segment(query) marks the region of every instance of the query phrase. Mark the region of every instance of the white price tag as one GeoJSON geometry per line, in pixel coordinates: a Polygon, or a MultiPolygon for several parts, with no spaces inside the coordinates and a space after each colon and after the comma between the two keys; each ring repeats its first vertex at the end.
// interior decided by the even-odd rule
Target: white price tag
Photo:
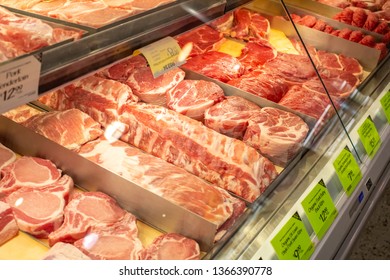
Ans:
{"type": "Polygon", "coordinates": [[[38,90],[41,66],[41,63],[33,56],[27,56],[29,57],[22,58],[0,66],[0,114],[11,109],[37,99],[38,97],[38,90]]]}

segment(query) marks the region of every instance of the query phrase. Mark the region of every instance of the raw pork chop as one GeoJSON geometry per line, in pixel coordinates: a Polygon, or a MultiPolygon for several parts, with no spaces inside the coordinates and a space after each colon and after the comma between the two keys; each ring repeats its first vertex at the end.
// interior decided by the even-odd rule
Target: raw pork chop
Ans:
{"type": "Polygon", "coordinates": [[[139,260],[139,253],[143,250],[143,246],[138,236],[138,230],[135,216],[127,212],[121,220],[108,227],[100,228],[92,228],[85,237],[76,241],[73,245],[92,259],[99,260],[139,260]]]}
{"type": "Polygon", "coordinates": [[[59,242],[54,245],[54,246],[50,248],[43,258],[43,260],[89,260],[91,259],[73,245],[68,243],[59,242]]]}
{"type": "Polygon", "coordinates": [[[230,80],[228,84],[255,95],[269,100],[278,103],[288,90],[288,85],[283,78],[275,74],[262,71],[254,71],[238,78],[230,80]]]}
{"type": "Polygon", "coordinates": [[[192,212],[217,225],[218,228],[228,221],[234,222],[242,213],[245,208],[245,204],[222,189],[214,187],[203,180],[174,165],[168,163],[161,159],[145,153],[121,141],[111,143],[102,138],[97,140],[87,143],[81,147],[79,154],[84,157],[154,193],[177,205],[178,205],[192,212]]]}
{"type": "Polygon", "coordinates": [[[306,137],[309,129],[306,123],[299,117],[294,114],[271,107],[266,107],[261,109],[261,112],[249,120],[249,123],[243,141],[248,144],[257,149],[266,157],[278,166],[284,166],[294,157],[301,147],[302,143],[306,137]]]}
{"type": "Polygon", "coordinates": [[[287,82],[291,84],[298,84],[302,83],[311,78],[316,76],[316,73],[308,57],[303,55],[299,55],[283,53],[278,53],[276,58],[267,62],[264,66],[266,72],[275,74],[275,75],[279,76],[287,82]]]}
{"type": "Polygon", "coordinates": [[[326,119],[334,114],[330,101],[327,95],[318,93],[314,93],[306,89],[301,86],[292,86],[290,90],[286,94],[280,101],[279,104],[287,107],[291,109],[304,114],[312,117],[318,120],[318,119],[322,118],[326,119]]]}
{"type": "Polygon", "coordinates": [[[202,80],[183,80],[174,88],[167,92],[167,106],[168,108],[187,116],[203,122],[205,110],[209,108],[216,103],[220,102],[225,98],[223,90],[220,86],[213,82],[202,80]]]}
{"type": "Polygon", "coordinates": [[[0,198],[4,197],[11,193],[16,191],[21,188],[28,188],[30,189],[43,187],[55,183],[61,176],[61,172],[51,161],[35,157],[29,157],[25,156],[20,158],[5,167],[1,170],[0,191],[0,198]]]}
{"type": "Polygon", "coordinates": [[[28,128],[65,147],[71,150],[76,150],[83,144],[96,138],[102,135],[101,125],[95,121],[87,114],[77,109],[70,109],[62,112],[56,111],[52,111],[33,116],[23,123],[22,124],[28,128]]]}
{"type": "Polygon", "coordinates": [[[31,188],[22,188],[14,192],[7,197],[6,201],[12,208],[17,223],[20,230],[27,232],[38,238],[47,238],[48,234],[60,227],[63,221],[63,212],[70,193],[73,188],[73,181],[71,177],[65,175],[56,182],[50,185],[44,187],[29,189],[31,188]]]}
{"type": "Polygon", "coordinates": [[[158,106],[138,103],[125,105],[121,120],[127,127],[126,132],[121,139],[143,150],[178,166],[218,186],[230,191],[247,200],[253,202],[269,185],[277,175],[276,169],[271,162],[260,155],[257,151],[238,140],[228,137],[208,128],[199,122],[171,110],[158,106]]]}
{"type": "Polygon", "coordinates": [[[192,49],[190,54],[191,56],[204,53],[210,51],[217,51],[219,48],[226,40],[223,36],[223,34],[218,31],[207,25],[203,25],[201,26],[177,36],[175,38],[178,42],[179,46],[183,48],[187,43],[192,43],[192,49]]]}
{"type": "Polygon", "coordinates": [[[178,234],[174,233],[167,233],[169,234],[164,234],[154,239],[152,243],[140,254],[140,259],[145,260],[196,260],[200,259],[200,249],[198,243],[195,241],[178,234]]]}
{"type": "MultiPolygon", "coordinates": [[[[117,119],[122,106],[127,102],[138,102],[139,98],[133,94],[130,87],[120,82],[96,76],[90,76],[73,83],[60,90],[64,96],[65,100],[62,103],[61,110],[76,108],[87,114],[103,126],[106,127],[111,123],[118,120],[117,119]]],[[[61,95],[56,99],[61,100],[61,95]]]]}
{"type": "Polygon", "coordinates": [[[19,230],[16,221],[12,212],[12,209],[7,203],[0,201],[0,246],[17,235],[19,230]]]}
{"type": "Polygon", "coordinates": [[[16,160],[16,154],[11,150],[0,143],[0,171],[6,166],[10,164],[16,160]]]}
{"type": "Polygon", "coordinates": [[[254,70],[258,67],[261,66],[270,60],[274,59],[277,55],[277,51],[265,40],[262,41],[258,39],[258,41],[248,42],[242,50],[241,54],[238,58],[241,63],[245,66],[246,70],[254,70]]]}
{"type": "Polygon", "coordinates": [[[92,229],[96,229],[109,227],[126,217],[127,212],[120,207],[112,197],[100,192],[76,192],[64,210],[64,221],[60,228],[50,233],[48,237],[50,246],[52,246],[58,242],[65,242],[72,243],[79,239],[83,238],[92,229]]]}
{"type": "Polygon", "coordinates": [[[204,122],[206,126],[218,132],[231,137],[238,139],[242,139],[246,130],[248,124],[248,120],[254,115],[258,114],[260,111],[260,107],[244,98],[237,96],[227,96],[225,100],[219,103],[214,105],[205,111],[205,120],[204,122]]]}
{"type": "Polygon", "coordinates": [[[29,118],[35,115],[42,113],[42,112],[28,105],[25,104],[18,107],[4,113],[3,112],[3,116],[4,116],[14,121],[14,122],[21,123],[25,121],[29,118]]]}
{"type": "Polygon", "coordinates": [[[214,51],[211,51],[206,53],[194,56],[187,60],[187,62],[182,66],[187,69],[221,81],[226,82],[232,79],[240,77],[245,71],[244,67],[238,59],[228,54],[223,53],[214,51]]]}

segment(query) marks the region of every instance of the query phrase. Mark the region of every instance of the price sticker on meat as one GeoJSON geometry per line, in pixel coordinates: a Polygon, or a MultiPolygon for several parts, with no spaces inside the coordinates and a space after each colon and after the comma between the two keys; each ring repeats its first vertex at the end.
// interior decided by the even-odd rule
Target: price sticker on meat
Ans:
{"type": "Polygon", "coordinates": [[[5,112],[11,109],[37,99],[38,97],[38,91],[41,63],[33,56],[23,58],[13,61],[4,65],[0,66],[0,113],[5,112]]]}
{"type": "Polygon", "coordinates": [[[322,179],[305,198],[301,203],[309,220],[310,223],[319,239],[321,239],[327,231],[333,222],[338,213],[338,212],[335,206],[327,188],[326,188],[325,184],[322,179]]]}
{"type": "Polygon", "coordinates": [[[272,245],[277,255],[280,260],[308,260],[311,256],[314,251],[314,245],[312,242],[303,222],[302,221],[297,211],[287,222],[271,241],[271,245],[272,245]]]}
{"type": "Polygon", "coordinates": [[[366,151],[366,152],[371,158],[374,157],[379,148],[381,144],[381,139],[375,125],[370,116],[369,116],[358,129],[358,133],[360,137],[360,139],[366,151]]]}
{"type": "Polygon", "coordinates": [[[352,194],[362,177],[362,174],[359,166],[357,162],[347,146],[346,146],[339,155],[333,163],[335,169],[343,188],[348,196],[352,194]]]}
{"type": "Polygon", "coordinates": [[[181,48],[175,39],[171,37],[166,37],[162,39],[149,45],[139,49],[134,52],[134,56],[141,53],[145,57],[152,71],[154,78],[156,78],[161,75],[179,66],[185,62],[179,60],[179,56],[181,52],[181,48]]]}

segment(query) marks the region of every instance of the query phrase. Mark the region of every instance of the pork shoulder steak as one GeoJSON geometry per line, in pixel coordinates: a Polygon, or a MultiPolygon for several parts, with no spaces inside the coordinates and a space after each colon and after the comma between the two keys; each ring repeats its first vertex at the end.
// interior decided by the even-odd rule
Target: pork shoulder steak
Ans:
{"type": "Polygon", "coordinates": [[[148,154],[122,141],[117,141],[112,143],[102,138],[97,140],[87,143],[81,147],[79,154],[84,157],[160,196],[192,212],[217,225],[218,228],[229,221],[233,222],[241,215],[245,208],[244,202],[232,196],[227,192],[214,186],[186,171],[159,158],[148,154]]]}
{"type": "Polygon", "coordinates": [[[10,164],[16,160],[16,154],[10,149],[6,147],[2,144],[0,142],[0,171],[6,166],[10,164]]]}
{"type": "Polygon", "coordinates": [[[52,111],[33,116],[23,123],[22,124],[28,128],[65,147],[71,150],[76,150],[83,144],[98,137],[103,134],[103,130],[101,129],[101,125],[94,120],[87,114],[77,109],[70,109],[62,112],[56,111],[52,111]]]}
{"type": "Polygon", "coordinates": [[[91,259],[73,245],[68,243],[60,242],[58,242],[52,247],[48,251],[43,258],[43,260],[89,260],[91,259]]]}
{"type": "Polygon", "coordinates": [[[99,260],[139,260],[139,253],[143,250],[143,246],[138,236],[138,230],[135,216],[127,212],[121,220],[108,227],[100,228],[92,228],[85,237],[76,241],[73,245],[92,259],[99,260]]]}
{"type": "Polygon", "coordinates": [[[220,102],[225,98],[223,90],[220,86],[213,82],[202,80],[183,80],[174,88],[167,92],[167,106],[168,108],[187,116],[203,122],[205,110],[209,108],[216,103],[220,102]]]}
{"type": "Polygon", "coordinates": [[[55,183],[44,187],[32,189],[24,188],[18,190],[12,193],[6,198],[6,202],[11,206],[18,225],[19,229],[32,235],[38,238],[47,238],[48,234],[60,227],[63,221],[63,212],[71,191],[73,190],[73,181],[71,177],[64,175],[55,183]]]}
{"type": "Polygon", "coordinates": [[[254,201],[269,185],[277,175],[275,167],[270,161],[262,156],[254,149],[248,146],[241,141],[228,137],[208,128],[199,122],[171,110],[158,106],[138,103],[140,104],[127,104],[121,116],[121,122],[126,125],[127,129],[121,139],[147,152],[185,169],[190,172],[249,201],[254,201]]]}
{"type": "Polygon", "coordinates": [[[161,235],[155,239],[153,241],[140,255],[140,259],[145,260],[196,260],[200,259],[200,249],[198,243],[195,241],[178,234],[174,233],[169,233],[161,235]]]}
{"type": "Polygon", "coordinates": [[[17,235],[19,230],[11,208],[7,203],[0,201],[0,246],[17,235]]]}
{"type": "Polygon", "coordinates": [[[258,114],[260,111],[260,107],[244,98],[237,96],[227,96],[226,99],[214,105],[205,111],[205,118],[204,122],[206,126],[218,132],[233,138],[242,139],[246,130],[248,124],[248,120],[254,115],[258,114]]]}
{"type": "Polygon", "coordinates": [[[8,165],[1,170],[0,191],[0,199],[21,188],[26,188],[30,189],[43,187],[55,183],[61,176],[61,171],[49,160],[33,157],[24,156],[19,158],[14,162],[8,165]]]}
{"type": "Polygon", "coordinates": [[[303,142],[306,137],[309,130],[308,125],[299,117],[294,114],[274,108],[266,107],[261,109],[260,113],[249,120],[248,127],[244,136],[244,142],[259,150],[263,155],[269,159],[275,164],[280,166],[284,166],[294,157],[301,147],[303,142]]]}
{"type": "Polygon", "coordinates": [[[83,238],[92,228],[105,228],[113,225],[125,217],[127,212],[120,207],[112,197],[100,192],[75,192],[73,196],[67,205],[64,210],[64,221],[61,227],[49,234],[48,238],[50,247],[51,246],[58,242],[65,242],[72,243],[79,239],[83,238]]]}

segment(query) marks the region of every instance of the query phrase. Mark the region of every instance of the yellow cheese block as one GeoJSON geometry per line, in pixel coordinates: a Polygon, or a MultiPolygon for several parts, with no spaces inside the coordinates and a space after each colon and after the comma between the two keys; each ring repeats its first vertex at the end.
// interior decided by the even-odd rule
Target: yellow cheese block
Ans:
{"type": "Polygon", "coordinates": [[[217,50],[220,52],[228,54],[234,56],[232,57],[237,57],[241,55],[241,52],[244,47],[245,47],[245,43],[241,41],[236,40],[227,38],[223,44],[221,44],[220,48],[217,50]]]}
{"type": "Polygon", "coordinates": [[[285,34],[281,31],[273,29],[271,29],[269,36],[269,41],[272,46],[279,52],[287,53],[292,54],[299,54],[291,42],[285,34]]]}
{"type": "Polygon", "coordinates": [[[37,240],[33,238],[29,235],[25,233],[20,231],[18,235],[4,244],[0,246],[0,260],[39,260],[43,258],[46,252],[50,249],[44,245],[37,240]]]}

